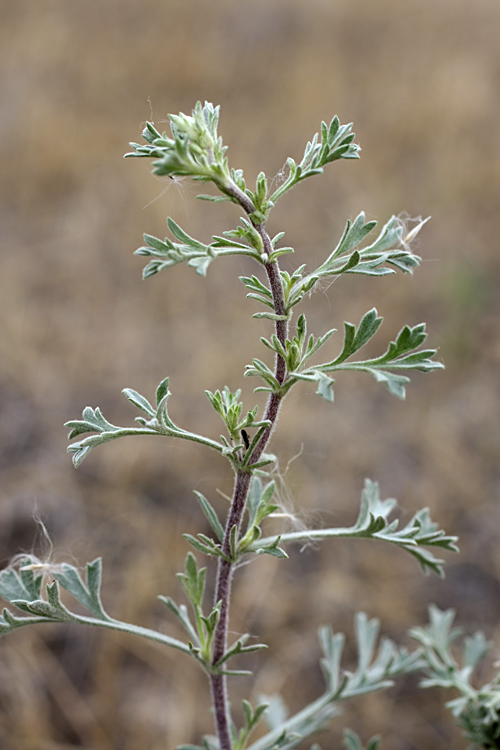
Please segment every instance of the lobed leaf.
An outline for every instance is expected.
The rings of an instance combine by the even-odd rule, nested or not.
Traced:
[[[223,445],[208,438],[179,428],[170,418],[168,414],[167,403],[171,394],[168,388],[168,378],[164,378],[156,390],[156,410],[145,397],[131,389],[124,389],[123,392],[129,401],[146,414],[151,419],[135,418],[143,427],[123,428],[112,424],[105,419],[98,408],[86,407],[83,412],[83,420],[67,422],[66,426],[70,427],[69,439],[87,432],[94,432],[98,433],[77,442],[69,445],[67,451],[73,454],[73,464],[78,467],[90,450],[96,446],[124,436],[137,435],[160,435],[170,437],[175,437],[201,443],[218,451],[223,452]]]
[[[366,478],[357,520],[353,526],[345,528],[336,528],[318,529],[284,533],[280,535],[279,540],[282,545],[288,542],[298,542],[305,543],[317,540],[339,538],[369,538],[394,544],[417,559],[424,573],[434,572],[442,578],[444,561],[434,556],[433,549],[438,548],[457,553],[457,537],[448,535],[431,521],[428,509],[419,510],[403,528],[399,529],[399,521],[389,519],[389,515],[396,506],[395,499],[380,500],[378,484]],[[258,548],[278,542],[278,536],[271,536],[259,540],[249,546],[247,551],[254,551]]]
[[[329,373],[339,370],[355,370],[369,373],[379,382],[385,383],[392,394],[405,399],[405,387],[409,380],[407,376],[392,372],[390,370],[408,370],[413,369],[426,372],[444,368],[442,364],[432,359],[437,352],[433,349],[417,349],[426,339],[425,324],[420,324],[414,327],[404,326],[399,333],[395,341],[390,343],[385,353],[380,357],[359,361],[348,361],[350,357],[362,348],[375,334],[380,326],[382,319],[374,308],[364,315],[357,329],[352,323],[344,323],[344,342],[342,350],[336,359],[292,374],[283,387],[288,388],[298,379],[317,381],[321,384],[320,373]],[[325,383],[317,391],[328,399],[331,384]]]
[[[481,632],[477,632],[471,637],[465,637],[462,643],[461,656],[457,661],[455,641],[461,633],[461,629],[452,627],[455,614],[453,610],[442,611],[432,604],[429,608],[429,624],[424,627],[413,628],[409,635],[421,644],[423,657],[425,661],[423,667],[426,677],[420,683],[423,688],[436,687],[451,689],[459,692],[460,697],[450,701],[446,704],[462,728],[467,738],[473,742],[472,747],[494,748],[498,743],[500,728],[498,719],[500,708],[500,682],[498,674],[491,681],[478,688],[472,683],[473,670],[491,647]]]

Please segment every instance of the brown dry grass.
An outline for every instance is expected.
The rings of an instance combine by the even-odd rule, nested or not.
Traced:
[[[224,508],[214,490],[231,491],[225,464],[200,449],[139,439],[105,447],[74,472],[65,451],[64,420],[76,418],[85,404],[100,405],[113,420],[133,417],[119,391],[126,385],[148,394],[167,373],[171,378],[173,416],[182,424],[217,436],[219,429],[202,389],[240,385],[242,369],[267,327],[249,319],[255,308],[233,279],[250,268],[234,261],[212,267],[205,281],[184,267],[141,284],[139,260],[131,255],[144,231],[162,236],[167,213],[201,239],[235,224],[235,212],[194,202],[194,188],[163,190],[143,162],[123,162],[120,157],[151,112],[156,122],[205,98],[223,106],[221,128],[232,162],[253,177],[260,169],[277,174],[287,154],[297,156],[322,119],[353,120],[363,151],[361,162],[336,164],[325,176],[295,192],[276,211],[271,230],[285,229],[300,262],[322,258],[347,219],[362,210],[383,221],[397,211],[434,216],[420,240],[425,262],[413,279],[345,280],[305,304],[310,324],[319,331],[359,317],[374,304],[387,319],[385,337],[424,318],[447,366],[445,373],[413,378],[406,403],[398,403],[370,380],[338,377],[336,403],[330,410],[304,386],[291,396],[273,444],[283,463],[302,450],[286,475],[286,485],[304,518],[339,524],[353,520],[364,475],[381,481],[383,495],[398,497],[406,515],[425,504],[448,531],[461,535],[462,556],[450,561],[444,583],[426,579],[396,551],[370,544],[342,543],[294,554],[287,564],[262,559],[241,571],[234,599],[233,630],[251,629],[272,646],[271,655],[255,659],[258,691],[282,690],[295,709],[319,690],[315,628],[326,620],[351,633],[352,614],[359,608],[382,618],[386,633],[402,639],[408,626],[424,619],[427,601],[454,607],[466,628],[482,627],[499,642],[499,392],[498,201],[500,192],[499,5],[495,0],[406,0],[323,0],[238,3],[227,0],[107,0],[30,2],[18,0],[3,5],[0,52],[2,179],[0,185],[0,415],[1,457],[0,560],[32,545],[36,530],[32,515],[36,503],[54,540],[57,560],[86,560],[104,554],[108,608],[119,617],[164,627],[156,593],[180,595],[175,576],[187,551],[180,532],[198,530],[202,521],[191,492],[196,487]],[[0,644],[0,743],[3,750],[166,750],[211,730],[204,678],[182,658],[122,636],[55,627],[16,634]],[[365,737],[379,730],[386,735],[384,750],[465,748],[435,693],[415,693],[412,679],[388,694],[374,696],[347,709],[346,721]],[[322,746],[339,747],[340,719]],[[252,383],[244,383],[249,404]]]

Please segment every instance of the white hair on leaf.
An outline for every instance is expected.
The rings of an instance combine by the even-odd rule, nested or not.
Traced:
[[[278,188],[286,180],[287,176],[287,170],[289,171],[288,163],[287,165],[286,161],[280,169],[272,179],[270,184],[271,188]]]
[[[303,445],[299,452],[291,458],[289,460],[284,471],[280,471],[278,463],[269,473],[270,479],[274,480],[276,487],[272,502],[280,508],[267,517],[271,519],[281,519],[283,524],[282,533],[289,531],[299,531],[304,532],[308,530],[309,526],[306,520],[306,513],[302,510],[299,514],[295,509],[295,503],[293,495],[287,483],[286,476],[293,461],[300,457],[303,451]]]
[[[397,221],[403,230],[401,240],[401,244],[406,251],[410,251],[410,246],[424,225],[430,220],[430,216],[424,219],[420,217],[412,218],[404,214],[402,214],[397,217]],[[415,225],[410,230],[410,225],[414,223]]]
[[[54,546],[51,538],[46,526],[41,517],[39,512],[36,508],[33,512],[33,518],[37,527],[38,546],[40,546],[42,551],[39,556],[33,552],[25,552],[19,553],[12,557],[7,565],[6,569],[16,569],[20,571],[31,571],[35,573],[41,573],[44,577],[48,577],[54,572],[62,571],[62,563],[57,563],[54,558]]]
[[[185,194],[188,190],[187,177],[174,175],[170,175],[165,178],[153,175],[158,181],[165,184],[164,188],[142,208],[145,209],[163,197],[173,185],[176,193],[180,198],[184,207],[186,207],[187,203]]]

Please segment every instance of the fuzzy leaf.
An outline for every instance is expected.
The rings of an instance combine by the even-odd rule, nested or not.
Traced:
[[[381,740],[380,736],[375,736],[371,738],[365,748],[357,734],[349,729],[344,729],[343,746],[346,750],[377,750]]]
[[[100,592],[102,572],[102,562],[101,557],[86,565],[86,582],[84,582],[77,568],[71,565],[64,563],[52,573],[54,577],[60,584],[64,588],[88,610],[96,617],[104,619],[109,619],[104,610],[101,603]]]
[[[500,684],[498,674],[488,683],[476,688],[472,682],[473,670],[491,646],[480,631],[470,637],[464,637],[462,645],[462,656],[456,659],[457,647],[455,641],[461,633],[461,629],[452,627],[455,614],[452,610],[442,611],[432,604],[429,608],[429,624],[425,627],[413,628],[409,634],[421,644],[423,653],[425,678],[421,682],[421,687],[439,687],[459,692],[460,697],[450,701],[446,704],[474,747],[494,748],[498,743],[499,734]]]
[[[212,528],[215,532],[220,542],[222,542],[224,537],[224,529],[218,518],[217,514],[206,498],[198,491],[193,491],[197,498],[204,513]]]
[[[288,177],[275,191],[269,198],[269,202],[273,204],[300,181],[317,174],[321,174],[325,165],[340,158],[358,158],[359,146],[353,143],[354,135],[351,131],[351,124],[340,126],[338,118],[334,117],[329,126],[322,122],[320,134],[316,133],[312,140],[306,144],[302,160],[298,166],[292,158],[287,158]]]
[[[285,748],[290,750],[325,727],[328,721],[339,713],[338,703],[349,698],[390,687],[395,676],[408,673],[422,667],[423,663],[418,652],[410,654],[404,649],[400,649],[387,639],[381,639],[377,653],[376,642],[378,636],[379,624],[377,620],[370,620],[361,612],[356,617],[356,626],[358,653],[358,665],[355,672],[345,671],[341,669],[341,659],[345,636],[341,634],[335,634],[330,627],[321,627],[319,634],[323,655],[321,664],[326,680],[326,689],[322,696],[289,718],[280,698],[264,698],[269,704],[265,717],[270,731],[250,746],[247,750],[275,750],[275,748]],[[365,750],[376,750],[378,738],[373,738]],[[350,740],[354,740],[351,732]]]
[[[69,439],[78,435],[88,432],[94,432],[98,433],[78,442],[70,444],[67,450],[73,454],[73,462],[75,466],[79,465],[93,447],[121,437],[133,435],[160,435],[170,437],[175,437],[201,443],[218,451],[223,452],[223,446],[219,443],[208,438],[184,430],[176,426],[168,415],[167,404],[170,394],[167,377],[160,384],[156,391],[157,408],[155,410],[147,399],[132,389],[124,389],[123,393],[135,406],[145,412],[150,419],[146,420],[142,417],[135,418],[143,427],[122,428],[112,424],[105,419],[98,408],[86,407],[83,412],[83,420],[65,423],[70,428]]]
[[[366,478],[358,518],[353,527],[343,528],[318,529],[284,533],[279,536],[282,545],[288,542],[298,542],[305,543],[322,539],[345,538],[369,538],[391,543],[406,551],[416,558],[425,573],[433,572],[442,577],[444,561],[434,556],[433,549],[438,548],[453,552],[459,551],[456,545],[457,537],[448,535],[431,521],[428,509],[419,510],[403,528],[399,529],[399,521],[389,519],[389,515],[396,505],[396,501],[392,499],[380,500],[378,484]],[[257,547],[278,543],[278,536],[270,536],[259,540],[249,546],[247,551],[256,551]]]
[[[158,642],[190,654],[191,650],[187,644],[156,631],[113,619],[104,611],[100,598],[101,566],[100,558],[86,565],[86,580],[84,581],[78,569],[68,564],[49,566],[50,574],[55,580],[45,587],[46,599],[42,598],[41,585],[42,576],[33,575],[34,564],[30,556],[18,560],[18,569],[11,567],[0,572],[0,596],[28,615],[19,617],[12,614],[8,609],[4,609],[0,619],[0,637],[18,628],[48,622],[78,623],[107,628],[129,633]],[[60,587],[65,589],[93,616],[83,615],[73,612],[60,601]]]
[[[255,549],[256,554],[260,555],[263,554],[268,554],[275,557],[283,559],[284,558],[289,558],[286,552],[278,546],[281,537],[279,535],[270,545],[260,546]]]
[[[442,364],[433,360],[437,350],[417,348],[426,340],[425,323],[413,327],[403,326],[395,341],[391,342],[383,355],[373,359],[358,361],[349,361],[351,356],[361,349],[375,334],[380,326],[382,319],[374,308],[364,315],[357,329],[352,323],[344,323],[344,346],[338,357],[330,362],[314,366],[297,373],[291,373],[284,386],[289,388],[297,379],[310,380],[320,380],[319,373],[330,373],[339,370],[352,370],[369,373],[379,382],[385,383],[392,394],[403,399],[406,394],[405,387],[409,380],[408,376],[392,372],[392,370],[408,370],[412,369],[427,372],[443,368]]]
[[[19,599],[29,601],[40,598],[41,586],[43,579],[43,575],[35,575],[34,570],[22,570],[25,560],[21,559],[19,572],[11,568],[6,568],[0,572],[0,597],[8,601]],[[31,560],[28,556],[25,564],[29,564]]]
[[[151,405],[147,399],[140,394],[135,391],[127,388],[122,391],[128,400],[138,408],[145,412],[148,416],[152,417],[156,417],[156,411]]]

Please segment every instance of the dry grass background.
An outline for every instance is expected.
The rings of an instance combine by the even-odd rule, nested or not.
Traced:
[[[498,207],[500,192],[500,6],[496,0],[373,0],[256,0],[250,4],[224,0],[50,0],[3,2],[0,32],[1,89],[0,426],[1,451],[0,558],[4,563],[20,549],[44,552],[32,515],[36,506],[52,536],[55,561],[84,561],[104,555],[106,602],[117,617],[176,630],[154,597],[159,593],[181,597],[175,577],[188,550],[180,533],[198,530],[203,522],[191,490],[202,490],[223,511],[231,480],[224,462],[199,448],[146,439],[123,441],[95,452],[76,473],[65,451],[64,421],[77,417],[85,404],[100,405],[109,417],[123,422],[136,416],[119,391],[127,385],[149,395],[165,374],[171,377],[173,416],[181,425],[218,436],[220,428],[202,389],[240,385],[242,370],[268,327],[250,318],[255,309],[234,279],[251,268],[237,261],[217,262],[204,281],[182,266],[142,284],[140,260],[132,255],[144,231],[163,236],[167,214],[202,240],[236,224],[235,210],[198,203],[192,186],[171,187],[150,177],[147,163],[120,158],[147,118],[161,124],[169,112],[190,111],[197,98],[222,104],[221,130],[233,165],[243,167],[250,182],[261,169],[276,175],[288,155],[298,156],[323,119],[354,120],[362,161],[339,163],[286,198],[272,217],[270,231],[286,230],[298,263],[321,260],[347,220],[362,210],[384,222],[394,212],[434,216],[421,235],[422,267],[413,278],[347,279],[312,297],[303,308],[317,333],[359,317],[374,304],[387,319],[380,336],[388,339],[405,323],[429,322],[430,340],[448,366],[444,373],[415,377],[403,404],[364,376],[338,377],[335,406],[326,406],[304,385],[291,395],[274,441],[288,493],[305,522],[349,523],[355,518],[364,476],[379,480],[383,496],[398,496],[405,518],[424,504],[449,532],[460,534],[462,555],[449,561],[445,582],[423,578],[410,559],[375,544],[348,542],[295,552],[289,561],[260,560],[239,572],[232,629],[257,633],[273,648],[254,662],[258,692],[282,690],[293,709],[321,690],[315,628],[325,621],[352,634],[352,615],[359,607],[382,619],[385,633],[402,640],[408,626],[425,620],[428,601],[455,608],[466,629],[481,627],[500,644],[499,467],[499,386]],[[15,634],[0,644],[0,746],[6,750],[165,750],[212,730],[204,678],[185,658],[117,634],[48,627]],[[355,703],[321,743],[338,749],[341,725],[348,723],[364,736],[381,730],[386,750],[466,748],[444,710],[439,692],[417,693],[411,678],[389,693]],[[246,404],[253,405],[252,382],[244,383]],[[234,690],[248,689],[242,678]]]

